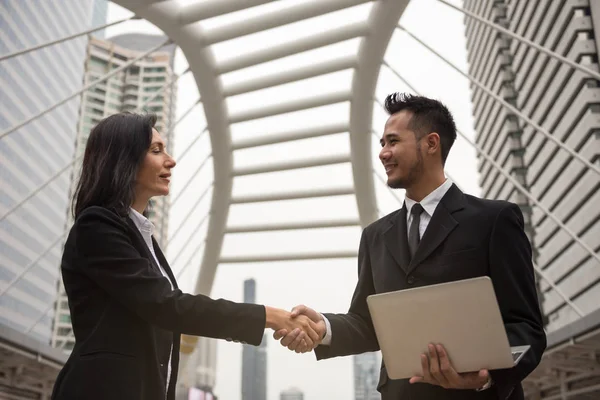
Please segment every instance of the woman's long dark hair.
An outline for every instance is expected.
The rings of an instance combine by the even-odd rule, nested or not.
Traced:
[[[72,209],[73,214],[76,219],[83,210],[91,206],[99,206],[113,210],[123,216],[127,214],[134,200],[136,175],[141,164],[150,146],[152,138],[152,129],[156,122],[156,114],[142,115],[124,112],[107,117],[99,122],[91,131],[86,147],[82,165],[80,178],[73,196]]]

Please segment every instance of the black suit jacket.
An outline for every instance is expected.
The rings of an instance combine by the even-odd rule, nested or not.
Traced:
[[[378,344],[366,302],[367,295],[375,294],[489,275],[492,280],[509,341],[512,346],[529,344],[531,348],[517,366],[511,369],[490,371],[495,384],[490,389],[480,392],[472,390],[448,390],[428,384],[411,384],[406,380],[390,380],[383,363],[378,388],[384,400],[399,399],[523,399],[521,381],[538,365],[546,344],[533,273],[531,247],[523,228],[523,217],[519,207],[512,203],[480,199],[462,193],[454,184],[445,195],[436,209],[412,260],[408,251],[406,213],[405,207],[380,219],[363,230],[358,256],[359,277],[348,314],[325,314],[331,323],[332,341],[330,346],[318,346],[315,350],[318,359],[347,355],[379,350]]]
[[[71,230],[65,245],[61,269],[68,300],[76,343],[70,357],[57,377],[52,396],[53,400],[166,400],[174,400],[179,358],[180,334],[186,334],[239,341],[256,345],[261,342],[265,325],[265,308],[259,305],[234,303],[226,300],[214,300],[202,295],[183,294],[177,287],[174,276],[158,245],[154,242],[156,256],[175,286],[175,291],[161,272],[133,221],[102,207],[90,207],[81,213]],[[173,357],[169,388],[166,386],[169,356]]]

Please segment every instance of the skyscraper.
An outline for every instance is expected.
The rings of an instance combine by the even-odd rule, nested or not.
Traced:
[[[85,92],[82,98],[76,145],[76,158],[83,154],[91,129],[103,118],[121,111],[134,111],[146,110],[157,115],[156,129],[160,132],[168,147],[171,148],[173,135],[169,128],[174,117],[176,86],[162,88],[176,77],[173,70],[175,46],[171,45],[149,55],[132,66]],[[93,37],[89,40],[85,62],[85,84],[98,79],[136,57],[142,52],[156,46],[166,39],[162,36],[139,34],[128,34],[114,37],[109,40],[103,40]],[[74,340],[71,334],[69,311],[63,286],[59,286],[60,293],[53,332],[53,345],[60,344],[66,341],[63,347],[68,350],[73,346]],[[152,200],[149,216],[155,227],[154,236],[163,250],[166,251],[167,243],[166,239],[168,228],[169,196],[163,196]],[[75,185],[81,166],[80,161],[75,167],[72,183],[72,190]],[[154,99],[150,99],[158,91],[162,91]]]
[[[380,360],[377,352],[370,352],[353,356],[354,378],[354,384],[355,400],[379,400],[381,396],[377,390],[377,385],[379,380]]]
[[[296,388],[290,388],[286,390],[285,390],[280,393],[280,400],[304,400],[304,397],[303,392]]]
[[[108,0],[94,0],[93,10],[92,17],[92,27],[95,27],[107,24],[108,6]],[[102,39],[105,37],[105,29],[93,32],[93,36]]]
[[[265,335],[259,347],[247,345],[243,345],[242,354],[242,400],[266,400],[266,383],[267,357],[266,350],[267,342]],[[256,303],[256,283],[254,279],[249,279],[244,282],[244,303]]]
[[[599,82],[563,63],[539,52],[522,42],[466,17],[465,24],[470,74],[568,146],[596,165],[600,157],[600,131]],[[580,161],[575,159],[538,131],[472,84],[472,96],[475,120],[476,141],[487,153],[593,249],[600,247],[600,194],[597,176]],[[562,229],[509,182],[488,160],[479,156],[479,171],[483,197],[512,200],[521,206],[535,250],[534,257],[537,264],[577,306],[587,313],[600,305],[600,265]],[[465,0],[465,8],[593,70],[598,70],[598,29],[594,29],[600,22],[600,11],[597,2],[576,2],[546,1],[540,2],[499,0],[491,1]],[[548,320],[548,330],[554,330],[575,320],[579,317],[545,281],[539,279],[543,311]]]
[[[30,335],[46,343],[50,341],[59,272],[58,268],[66,222],[71,166],[74,154],[80,98],[78,96],[0,139],[0,323]],[[0,131],[3,132],[52,106],[82,87],[87,37],[80,37],[0,62]],[[36,1],[2,0],[0,4],[0,53],[7,54],[68,36],[89,29],[92,21],[93,0]],[[7,218],[2,217],[16,206]]]

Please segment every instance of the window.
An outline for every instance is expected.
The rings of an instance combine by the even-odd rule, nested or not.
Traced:
[[[89,65],[89,69],[95,71],[102,72],[106,71],[107,64],[103,61],[93,56],[90,58]]]

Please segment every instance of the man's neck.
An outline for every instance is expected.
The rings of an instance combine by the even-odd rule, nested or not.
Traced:
[[[421,201],[431,193],[438,188],[445,182],[446,179],[443,173],[437,174],[433,177],[424,177],[417,183],[406,189],[406,196],[411,199],[417,202]]]

